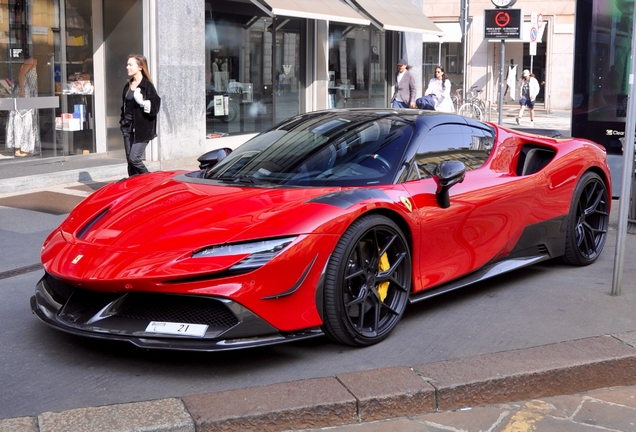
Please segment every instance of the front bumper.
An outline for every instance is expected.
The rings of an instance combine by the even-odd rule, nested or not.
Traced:
[[[289,332],[281,332],[241,305],[231,300],[213,297],[142,292],[126,293],[101,293],[72,287],[54,278],[46,273],[36,285],[35,295],[30,299],[32,311],[45,323],[57,329],[76,335],[102,339],[127,341],[141,348],[201,351],[221,351],[276,344],[319,336],[323,334],[318,328]],[[207,325],[205,332],[202,336],[191,336],[151,333],[146,330],[151,322],[170,322]]]

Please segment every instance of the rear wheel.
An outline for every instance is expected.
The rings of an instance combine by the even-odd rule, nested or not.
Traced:
[[[566,247],[565,254],[562,259],[566,263],[573,265],[588,265],[594,262],[602,252],[607,236],[609,221],[609,201],[607,187],[601,178],[593,172],[586,172],[579,181],[573,195],[566,236]]]
[[[472,103],[467,103],[461,106],[459,110],[458,114],[463,115],[461,116],[472,118],[477,120],[481,120],[483,114],[480,108],[476,104]]]
[[[343,235],[332,254],[326,270],[324,297],[324,319],[323,330],[328,337],[337,342],[355,346],[366,346],[374,344],[386,338],[398,323],[406,307],[411,281],[411,259],[407,241],[400,229],[392,220],[380,215],[371,215],[354,222]]]
[[[453,112],[457,113],[458,111],[459,104],[459,100],[457,96],[451,96],[451,100],[453,105]]]

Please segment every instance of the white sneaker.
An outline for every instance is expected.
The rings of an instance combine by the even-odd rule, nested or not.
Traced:
[[[520,124],[520,119],[519,117],[515,117],[515,120],[518,125]]]
[[[530,127],[534,127],[534,121],[530,121]]]

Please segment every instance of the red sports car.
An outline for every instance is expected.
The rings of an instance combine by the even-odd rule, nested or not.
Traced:
[[[200,172],[158,172],[136,176],[105,186],[78,205],[44,243],[41,257],[45,271],[30,302],[32,309],[47,325],[77,335],[131,342],[139,347],[217,351],[292,341],[324,334],[337,342],[363,347],[384,340],[396,326],[408,304],[534,263],[558,257],[573,265],[589,265],[597,259],[606,241],[611,201],[610,175],[603,147],[584,139],[558,139],[521,133],[456,115],[413,110],[353,109],[320,111],[293,117],[262,133],[232,152],[222,148],[200,157]]]

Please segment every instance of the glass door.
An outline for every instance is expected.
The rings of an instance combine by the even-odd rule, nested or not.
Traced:
[[[92,115],[94,103],[92,99],[93,89],[91,8],[92,2],[81,0],[1,0],[0,5],[0,161],[62,156],[91,153],[95,150]]]

